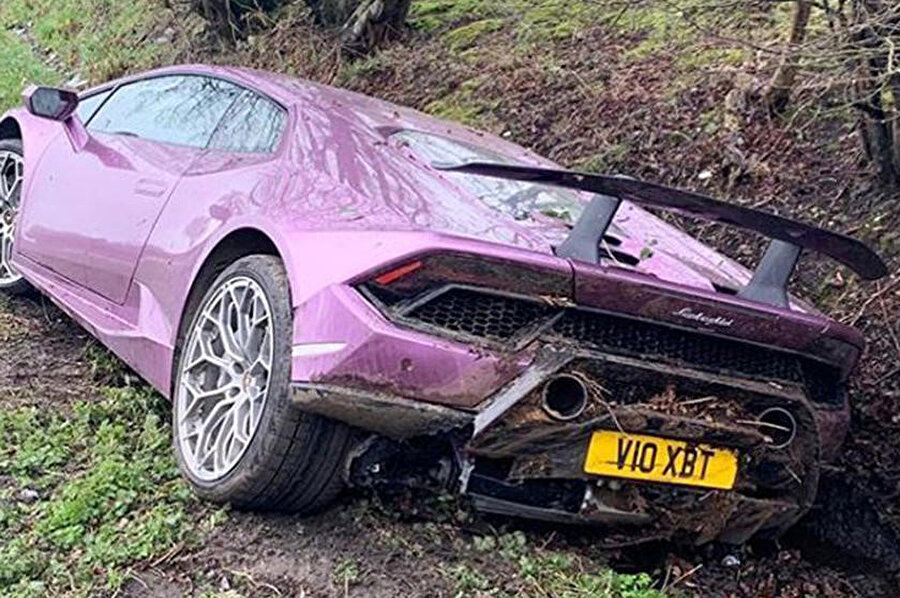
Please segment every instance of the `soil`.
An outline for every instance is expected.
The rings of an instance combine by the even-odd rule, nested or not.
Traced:
[[[880,249],[894,275],[878,284],[863,285],[833,263],[807,256],[799,269],[795,289],[838,320],[859,327],[870,343],[852,385],[853,426],[838,462],[826,474],[814,511],[778,542],[757,542],[738,548],[716,545],[690,550],[664,544],[600,552],[592,546],[598,532],[544,527],[501,519],[475,525],[523,530],[534,542],[609,561],[622,570],[646,570],[659,579],[686,573],[681,587],[694,595],[724,597],[895,596],[900,566],[900,502],[900,341],[900,198],[878,189],[847,124],[827,118],[791,126],[752,107],[767,73],[750,63],[737,73],[709,68],[674,92],[666,57],[622,64],[621,49],[630,41],[599,28],[543,49],[555,69],[535,69],[533,57],[507,50],[515,42],[505,30],[489,34],[480,43],[484,51],[462,58],[435,37],[409,34],[351,78],[343,78],[329,40],[309,30],[306,21],[286,18],[235,51],[222,51],[198,41],[183,61],[225,62],[271,69],[343,85],[418,109],[459,92],[476,72],[479,76],[474,96],[484,100],[481,117],[487,128],[569,166],[595,156],[617,155],[598,167],[712,193],[858,236]],[[396,517],[403,506],[394,502],[376,508],[373,496],[353,495],[324,513],[308,518],[232,513],[227,522],[215,528],[201,549],[177,551],[144,568],[124,591],[129,596],[179,596],[203,579],[225,589],[237,583],[297,596],[451,596],[454,591],[446,567],[486,557],[470,554],[471,527],[429,518]],[[15,339],[0,355],[0,406],[52,396],[53,408],[64,408],[66,401],[93,395],[85,354],[88,334],[39,299],[14,299],[0,317],[12,319]],[[758,239],[688,224],[688,228],[745,263],[753,263],[762,246]],[[334,575],[344,562],[359,563],[359,575],[344,587]],[[744,109],[729,112],[725,96],[745,95]],[[715,130],[702,125],[711,118],[720,124]]]

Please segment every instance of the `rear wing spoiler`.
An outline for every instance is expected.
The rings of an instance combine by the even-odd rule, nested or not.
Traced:
[[[788,307],[787,284],[802,250],[806,249],[829,256],[850,268],[864,279],[873,280],[883,277],[888,273],[886,265],[876,253],[859,240],[776,215],[729,203],[700,194],[624,177],[573,172],[564,170],[472,161],[455,164],[433,163],[436,169],[561,187],[596,193],[577,221],[568,237],[556,250],[558,256],[598,264],[600,242],[622,200],[649,207],[662,209],[709,221],[754,231],[772,239],[750,282],[738,295],[743,298],[780,307]]]

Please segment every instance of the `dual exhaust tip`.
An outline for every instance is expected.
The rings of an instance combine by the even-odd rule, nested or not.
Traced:
[[[586,409],[589,393],[584,381],[578,376],[567,374],[560,374],[549,379],[544,386],[541,397],[541,408],[553,419],[559,421],[570,421],[579,417]],[[771,440],[771,446],[776,449],[785,448],[793,442],[797,433],[797,423],[794,417],[788,410],[778,407],[765,409],[758,417],[757,422],[761,432]]]

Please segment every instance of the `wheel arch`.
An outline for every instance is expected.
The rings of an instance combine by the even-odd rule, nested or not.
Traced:
[[[273,255],[285,262],[285,255],[276,243],[272,236],[255,227],[245,226],[230,231],[213,243],[193,277],[180,314],[175,341],[175,352],[173,356],[170,383],[170,391],[174,393],[175,375],[178,359],[178,351],[183,342],[187,327],[189,314],[193,313],[203,296],[206,289],[224,269],[242,257],[255,254]],[[294,290],[289,288],[289,294]]]
[[[0,139],[16,139],[23,140],[21,124],[12,116],[8,116],[0,120]]]

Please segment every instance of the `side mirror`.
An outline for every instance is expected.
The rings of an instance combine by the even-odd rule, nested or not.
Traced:
[[[73,114],[78,104],[78,97],[75,92],[63,89],[40,86],[36,87],[29,87],[23,94],[26,108],[32,115],[59,121],[63,121]]]

